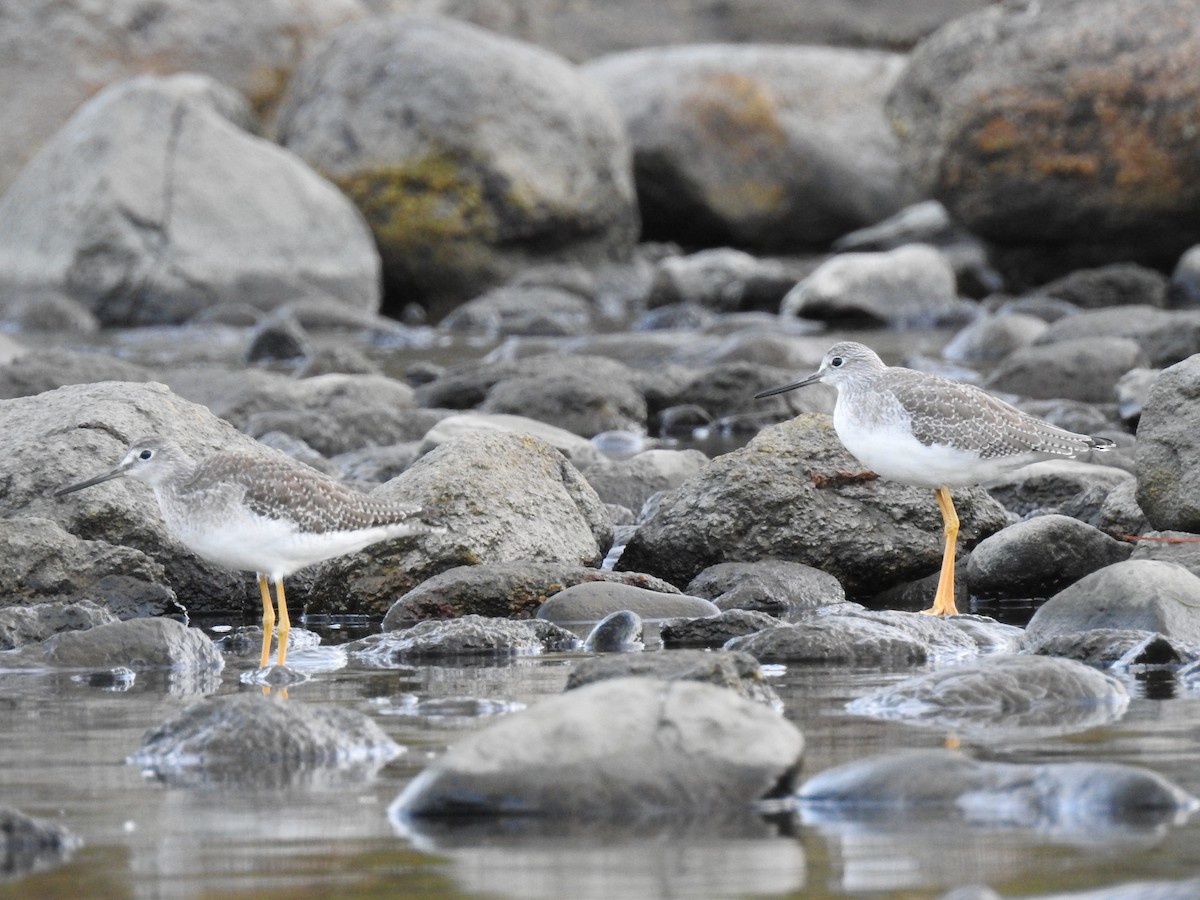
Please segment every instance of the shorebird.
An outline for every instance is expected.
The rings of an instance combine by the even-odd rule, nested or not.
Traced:
[[[756,400],[820,382],[834,386],[838,393],[833,416],[835,430],[844,446],[859,462],[887,480],[933,488],[944,523],[945,544],[941,570],[933,607],[925,612],[941,615],[957,614],[954,595],[955,547],[960,524],[951,496],[951,488],[988,482],[1011,470],[1045,459],[1071,458],[1091,450],[1107,451],[1115,446],[1110,439],[1073,433],[1027,414],[979,388],[906,368],[886,366],[875,352],[858,342],[839,342],[829,349],[816,372],[797,382],[757,393]]]
[[[307,566],[362,549],[379,541],[410,535],[445,532],[446,528],[423,519],[420,505],[379,500],[291,460],[222,451],[197,462],[173,441],[153,436],[136,440],[115,468],[55,492],[60,497],[125,475],[152,487],[168,531],[197,556],[226,568],[256,573],[263,604],[263,638],[261,667],[268,666],[272,633],[278,620],[278,665],[285,664],[290,625],[283,578]],[[275,617],[268,580],[274,584],[279,619]]]

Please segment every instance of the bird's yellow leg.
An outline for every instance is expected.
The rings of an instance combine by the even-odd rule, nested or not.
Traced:
[[[935,492],[944,523],[945,544],[942,565],[933,607],[925,612],[935,615],[952,615],[957,614],[954,595],[956,543],[960,524],[948,486],[941,486]]]
[[[275,581],[275,585],[278,604],[278,664],[282,666],[285,662],[287,650],[287,642],[290,629],[290,623],[283,581],[281,578]]]
[[[275,615],[267,577],[261,573],[257,573],[258,581],[261,593],[263,606],[263,638],[260,668],[266,668],[269,662],[269,654],[275,621]]]

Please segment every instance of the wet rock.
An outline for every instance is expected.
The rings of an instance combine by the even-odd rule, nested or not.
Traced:
[[[548,423],[522,416],[502,414],[465,413],[440,418],[425,434],[418,449],[422,455],[448,442],[470,434],[483,433],[518,435],[530,435],[549,444],[578,466],[587,465],[595,461],[599,455],[591,442],[583,436]]]
[[[1038,338],[1037,344],[1055,344],[1092,338],[1125,338],[1135,341],[1144,353],[1147,364],[1159,368],[1174,364],[1200,351],[1200,311],[1170,311],[1147,305],[1138,305],[1089,311],[1065,317],[1050,325]]]
[[[895,139],[882,115],[882,101],[903,61],[896,55],[867,51],[816,47],[725,44],[713,46],[655,47],[615,54],[587,62],[581,70],[605,87],[618,105],[634,144],[634,165],[644,236],[702,246],[727,245],[767,249],[822,244],[853,228],[873,223],[897,210],[905,200],[897,174]]]
[[[641,618],[655,620],[683,616],[692,617],[714,615],[720,611],[707,600],[676,593],[666,593],[614,582],[591,581],[573,585],[551,596],[537,611],[537,618],[561,624],[573,624],[595,622],[618,610],[626,610],[637,613]]]
[[[1095,492],[1097,511],[1111,492],[1122,486],[1134,484],[1135,479],[1132,474],[1116,467],[1092,463],[1079,459],[1041,461],[1014,471],[989,484],[988,493],[1011,512],[1022,516],[1036,511],[1049,512],[1077,502],[1081,496]]]
[[[6,650],[43,641],[55,634],[72,630],[82,630],[118,621],[117,617],[103,607],[88,600],[74,602],[62,602],[40,603],[30,606],[13,606],[0,610],[0,650]]]
[[[629,383],[607,383],[597,381],[592,373],[580,372],[551,379],[536,375],[519,376],[501,380],[491,387],[479,408],[482,413],[520,415],[555,425],[588,438],[610,430],[645,430],[647,411],[645,397]]]
[[[1126,670],[1133,668],[1176,668],[1200,654],[1200,649],[1174,642],[1159,634],[1147,631],[1099,628],[1085,631],[1054,634],[1033,642],[1028,651],[1041,655],[1076,660],[1090,666],[1109,667]]]
[[[310,611],[384,614],[396,599],[426,579],[457,566],[524,560],[587,566],[600,563],[612,539],[612,525],[606,508],[574,467],[552,447],[534,436],[496,432],[463,434],[423,456],[413,466],[375,491],[380,498],[419,502],[449,529],[444,533],[380,543],[355,554],[328,561],[317,567],[308,600]]]
[[[774,663],[836,665],[907,666],[923,664],[929,659],[930,649],[923,641],[880,624],[867,621],[838,621],[783,624],[729,640],[724,646],[726,650],[745,652],[763,662]]]
[[[773,689],[765,682],[758,661],[748,654],[724,651],[677,650],[644,654],[596,657],[581,660],[572,667],[565,687],[568,691],[600,681],[629,677],[645,677],[668,681],[685,680],[706,683],[730,689],[745,698],[765,703],[778,711],[782,711],[782,703]]]
[[[299,66],[278,116],[279,141],[331,177],[360,206],[380,246],[388,295],[422,303],[435,319],[488,287],[504,281],[531,261],[597,261],[629,255],[638,234],[628,141],[607,96],[565,61],[547,52],[446,17],[415,15],[378,17],[342,28]],[[349,147],[343,136],[356,135]]]
[[[805,823],[911,821],[919,815],[976,827],[1021,827],[1082,837],[1125,826],[1150,827],[1183,821],[1198,802],[1179,787],[1149,770],[1120,764],[1083,762],[1019,764],[974,760],[964,754],[948,750],[917,750],[876,756],[827,770],[806,781],[798,793]]]
[[[107,669],[122,666],[136,671],[150,669],[191,669],[218,672],[224,667],[223,658],[206,634],[198,629],[187,627],[171,619],[155,618],[130,620],[97,625],[86,630],[61,632],[48,638],[40,644],[25,647],[20,659],[65,668]]]
[[[708,458],[698,450],[649,449],[639,453],[628,459],[615,459],[601,457],[582,468],[583,475],[604,502],[622,505],[636,511],[655,493],[675,488],[697,472],[708,462]]]
[[[248,112],[239,94],[206,76],[186,74],[166,77],[142,76],[107,88],[88,101],[22,171],[0,202],[0,227],[7,237],[0,251],[0,283],[43,286],[60,290],[89,307],[105,325],[141,325],[183,322],[213,303],[246,301],[263,309],[275,306],[315,288],[355,308],[373,310],[379,303],[379,258],[362,219],[342,194],[291,154],[241,129]]]
[[[646,572],[683,586],[704,569],[721,562],[781,558],[813,566],[837,578],[850,597],[872,596],[891,586],[939,570],[942,550],[942,523],[931,490],[876,479],[844,450],[827,416],[806,415],[762,431],[747,446],[714,459],[696,475],[665,496],[655,515],[637,530],[617,564],[617,569]],[[1008,524],[1003,509],[980,488],[957,489],[953,494],[962,526],[960,538],[964,547]]]
[[[31,873],[49,870],[67,861],[81,842],[64,827],[31,817],[10,806],[0,806],[0,856],[3,860],[0,870],[0,875],[5,881]]]
[[[702,647],[721,648],[731,639],[772,628],[780,624],[780,620],[768,613],[741,609],[722,610],[718,615],[694,618],[667,619],[661,626],[660,635],[664,647]]]
[[[1139,423],[1136,450],[1138,503],[1155,529],[1200,532],[1200,444],[1195,439],[1198,426],[1195,399],[1200,390],[1200,354],[1164,369],[1152,387]]]
[[[353,651],[361,658],[370,661],[392,663],[411,657],[427,658],[494,657],[535,654],[548,650],[570,649],[580,644],[575,635],[547,622],[535,621],[520,621],[469,614],[456,619],[423,621],[401,630],[394,630],[369,638]]]
[[[1133,551],[1131,544],[1113,539],[1102,532],[1076,519],[1060,515],[1045,515],[1017,523],[981,541],[972,551],[966,568],[970,595],[984,598],[1007,597],[1048,597],[1087,574],[1110,564],[1128,559]]]
[[[943,354],[946,359],[957,362],[995,362],[1003,359],[1018,349],[1031,345],[1047,328],[1046,322],[1036,316],[1013,313],[999,315],[985,313],[960,330],[943,349]]]
[[[958,18],[917,47],[888,100],[888,115],[900,135],[903,164],[921,195],[941,199],[957,221],[995,246],[1002,265],[1026,283],[1041,283],[1067,270],[1121,260],[1168,268],[1200,234],[1200,227],[1163,227],[1194,208],[1196,195],[1183,174],[1193,166],[1191,137],[1177,126],[1177,109],[1197,110],[1195,100],[1180,86],[1177,74],[1196,53],[1200,34],[1193,26],[1189,0],[1174,0],[1144,11],[1117,0],[1096,3],[1069,2],[1039,8],[1035,16],[1021,5],[995,6]],[[1167,102],[1151,114],[1126,90],[1131,77]],[[1095,227],[1080,229],[1081,215],[1089,216]],[[1129,157],[1130,141],[1140,149]]]
[[[22,517],[3,520],[4,527],[0,530],[0,558],[6,562],[0,569],[0,597],[4,598],[2,605],[13,605],[37,598],[86,597],[96,599],[110,595],[119,587],[126,597],[111,609],[120,615],[147,603],[167,609],[175,609],[175,596],[169,585],[164,567],[141,551],[100,541],[81,540],[48,518]]]
[[[969,319],[970,311],[958,297],[954,270],[940,251],[927,245],[911,244],[884,253],[846,253],[832,257],[799,283],[782,300],[780,314],[835,321],[862,320],[900,327],[928,326]]]
[[[1141,559],[1131,559],[1101,569],[1086,576],[1054,596],[1036,611],[1026,630],[1031,641],[1038,642],[1055,635],[1099,629],[1129,629],[1156,632],[1170,639],[1192,644],[1200,644],[1200,578],[1177,564]]]
[[[593,305],[589,300],[572,291],[550,286],[536,285],[504,285],[489,290],[457,307],[440,322],[439,329],[448,332],[491,335],[515,335],[564,336],[581,334],[589,330],[593,321]]]
[[[394,603],[385,616],[381,627],[384,632],[406,628],[423,619],[455,618],[469,614],[521,619],[531,617],[548,598],[568,587],[588,581],[618,582],[666,593],[678,593],[678,589],[656,578],[635,573],[619,573],[565,563],[537,561],[516,561],[460,566],[440,573],[418,584]]]
[[[13,443],[0,462],[0,476],[7,488],[0,498],[0,514],[50,518],[77,537],[139,550],[166,569],[166,585],[178,595],[179,602],[193,612],[224,611],[247,604],[261,605],[252,576],[233,572],[202,561],[168,535],[152,490],[127,478],[64,498],[55,498],[52,492],[111,466],[121,459],[131,441],[149,433],[173,437],[195,458],[230,450],[274,456],[272,452],[213,415],[207,408],[181,399],[160,384],[109,382],[92,385],[71,385],[35,396],[0,403],[0,428]],[[96,559],[108,558],[110,567],[129,557],[114,549]],[[116,575],[136,575],[139,570],[120,563]],[[166,602],[160,591],[157,603]],[[135,583],[124,581],[127,590]]]
[[[1148,364],[1148,359],[1135,341],[1121,337],[1096,337],[1059,341],[1052,344],[1039,344],[1019,349],[1010,354],[987,380],[986,385],[990,390],[1011,393],[1033,398],[1064,398],[1092,402],[1108,402],[1112,400],[1116,383],[1130,369]]]
[[[147,732],[138,751],[127,760],[172,785],[233,784],[273,788],[314,783],[344,785],[368,781],[381,766],[404,751],[367,716],[347,708],[309,704],[270,697],[254,692],[210,697],[183,710],[175,718]]]
[[[644,650],[642,618],[630,610],[618,610],[604,617],[590,630],[583,643],[583,650],[596,653],[616,653]]]
[[[1046,734],[1065,734],[1109,723],[1122,717],[1130,701],[1127,691],[1119,680],[1073,660],[1023,654],[988,657],[917,675],[854,700],[847,708],[853,714],[904,721],[981,736],[995,729],[1035,730]]]
[[[683,304],[688,307],[720,312],[730,312],[752,309],[776,311],[782,298],[795,283],[796,277],[777,260],[760,260],[745,252],[730,248],[716,248],[701,251],[685,256],[672,256],[659,261],[655,268],[647,304],[652,310],[669,304]]]
[[[66,385],[108,381],[147,382],[155,380],[153,373],[147,368],[100,353],[81,353],[63,349],[52,348],[18,356],[0,367],[0,399],[11,399],[31,396]]]
[[[798,729],[762,704],[745,699],[727,689],[685,680],[665,682],[646,678],[620,678],[587,685],[500,720],[458,742],[413,780],[388,811],[393,819],[453,816],[539,816],[604,819],[676,814],[726,816],[763,798],[786,794],[800,762],[804,741]]]
[[[810,566],[781,559],[765,559],[754,562],[728,562],[708,567],[691,580],[684,591],[689,594],[712,600],[721,611],[740,609],[765,612],[783,619],[821,605],[845,602],[845,592],[836,578]]]

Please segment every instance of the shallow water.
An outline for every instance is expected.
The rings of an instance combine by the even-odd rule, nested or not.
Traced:
[[[0,674],[0,801],[70,828],[84,843],[62,867],[0,884],[0,897],[370,897],[377,896],[577,898],[936,896],[952,886],[987,882],[1007,896],[1103,886],[1136,879],[1189,877],[1200,873],[1200,816],[1178,826],[1105,828],[1086,822],[1019,828],[943,826],[934,817],[884,825],[818,821],[808,813],[768,822],[752,817],[728,822],[593,828],[577,823],[508,822],[410,832],[388,820],[388,806],[416,773],[454,739],[485,724],[490,717],[413,715],[414,700],[468,696],[526,706],[561,690],[574,657],[562,656],[475,666],[426,665],[387,670],[351,664],[291,688],[287,703],[333,702],[371,714],[407,751],[365,782],[340,783],[337,774],[293,778],[287,772],[251,773],[231,784],[169,785],[125,763],[147,730],[197,698],[196,685],[141,673],[126,691],[111,690],[60,674]],[[1127,682],[1134,698],[1120,722],[1062,737],[1000,729],[962,742],[965,750],[1006,761],[1103,760],[1144,765],[1200,796],[1200,697],[1184,694],[1169,677]],[[847,701],[909,673],[799,667],[770,669],[772,682],[806,739],[805,776],[883,750],[944,745],[945,732],[848,715]],[[216,688],[220,693],[249,689],[238,682],[252,660],[232,656]]]

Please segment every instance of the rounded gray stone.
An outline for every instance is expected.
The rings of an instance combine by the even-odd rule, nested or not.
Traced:
[[[550,597],[537,611],[538,618],[564,625],[599,621],[615,611],[626,610],[636,613],[643,619],[653,620],[677,617],[697,617],[719,614],[719,609],[709,601],[697,597],[659,592],[622,584],[603,582],[590,582],[574,585]]]

